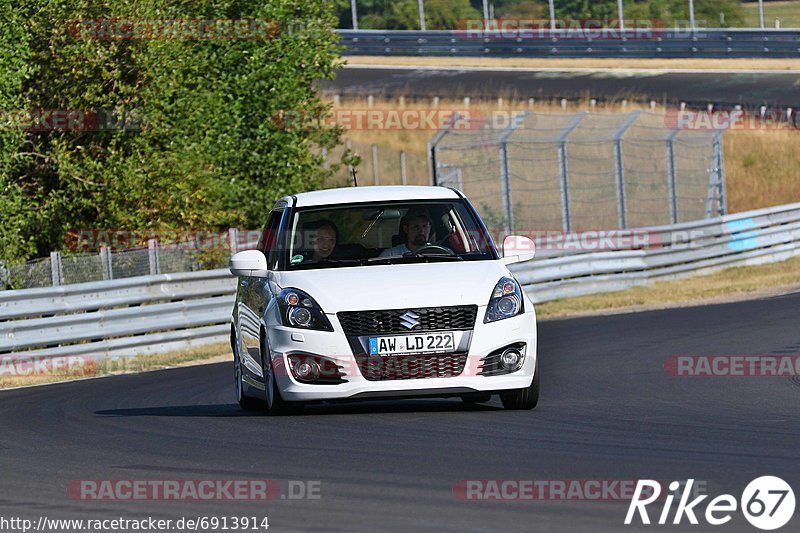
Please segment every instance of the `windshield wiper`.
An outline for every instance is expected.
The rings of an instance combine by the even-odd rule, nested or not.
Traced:
[[[364,265],[363,260],[357,259],[337,259],[323,258],[319,260],[300,263],[292,266],[296,269],[312,268],[320,266],[341,266]]]
[[[410,252],[402,255],[385,256],[381,257],[382,256],[371,258],[366,260],[367,263],[373,263],[386,262],[390,263],[395,261],[406,262],[423,262],[422,259],[425,262],[430,259],[439,260],[453,260],[464,261],[461,257],[442,254],[422,254]]]
[[[409,252],[405,254],[404,253],[404,257],[420,257],[442,259],[451,260],[455,260],[464,261],[460,256],[455,254],[433,253],[426,254],[415,252]]]

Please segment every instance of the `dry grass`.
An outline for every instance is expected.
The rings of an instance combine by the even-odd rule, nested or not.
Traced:
[[[800,201],[800,131],[734,131],[724,135],[724,149],[729,211],[738,212],[775,205]]]
[[[770,293],[800,289],[800,257],[781,262],[764,265],[731,268],[712,274],[671,281],[657,282],[651,285],[627,290],[545,302],[536,306],[538,318],[550,319],[612,311],[635,310],[647,308],[672,307],[682,305],[707,303],[758,296],[765,293],[765,288]]]
[[[723,136],[729,212],[733,213],[787,203],[800,202],[800,143],[800,131],[779,131],[731,130]],[[379,155],[379,180],[381,184],[400,184],[399,152],[404,150],[408,158],[408,184],[428,184],[427,158],[427,143],[436,132],[432,130],[348,130],[345,135],[351,141],[354,151],[363,158],[358,172],[361,183],[372,183],[373,174],[371,144],[377,144]],[[588,102],[568,102],[566,109],[562,109],[560,102],[537,101],[532,108],[534,112],[547,113],[572,112],[591,109]],[[395,110],[401,108],[427,110],[434,109],[432,100],[405,101],[402,105],[396,100],[375,99],[373,109]],[[650,108],[628,102],[624,109],[620,102],[597,103],[596,112],[619,112]],[[498,109],[498,101],[472,100],[468,109],[488,115]],[[368,108],[367,98],[342,99],[338,108],[364,110]],[[512,112],[530,108],[527,100],[520,101],[504,99],[501,111]],[[443,100],[439,100],[439,109],[449,111],[465,109],[463,100]],[[334,181],[338,184],[349,183],[345,168]],[[656,108],[663,113],[663,107]],[[331,157],[337,157],[336,151]]]
[[[0,375],[0,389],[36,385],[115,374],[130,373],[189,365],[228,360],[229,346],[225,343],[220,343],[191,348],[162,354],[112,359],[90,360],[80,364],[71,365],[67,368],[46,372],[15,373],[10,365],[3,364],[5,372]]]
[[[791,1],[776,1],[764,2],[765,27],[770,28],[775,28],[775,18],[779,19],[781,28],[796,28],[800,23],[800,2],[795,0]],[[744,26],[758,27],[760,22],[758,2],[745,2],[742,4],[744,15]]]
[[[800,60],[796,59],[615,59],[545,58],[481,58],[459,57],[402,57],[346,56],[346,63],[352,65],[378,65],[456,67],[530,68],[549,68],[553,69],[574,68],[597,69],[652,69],[687,70],[800,70]]]

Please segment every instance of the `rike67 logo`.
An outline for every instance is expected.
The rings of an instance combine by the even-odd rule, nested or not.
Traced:
[[[699,524],[697,514],[703,517],[708,524],[717,526],[728,523],[739,507],[749,523],[760,530],[775,530],[787,524],[794,514],[795,506],[795,495],[790,485],[780,478],[772,476],[762,476],[751,481],[744,490],[739,501],[731,494],[722,494],[708,501],[703,514],[699,511],[700,505],[709,495],[700,495],[690,501],[694,479],[688,479],[681,493],[677,494],[683,484],[677,481],[671,482],[668,487],[671,493],[667,494],[656,523],[662,525],[667,524],[671,515],[673,502],[678,496],[679,502],[670,523],[675,525],[680,524],[684,517],[693,525]],[[642,524],[652,524],[646,507],[660,499],[662,490],[661,484],[654,480],[638,480],[624,523],[628,525],[632,524],[637,513]],[[661,501],[653,507],[660,506]]]

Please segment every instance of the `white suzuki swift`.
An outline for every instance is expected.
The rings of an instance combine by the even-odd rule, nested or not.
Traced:
[[[539,392],[536,320],[534,307],[506,265],[533,258],[533,242],[524,237],[506,237],[502,259],[476,210],[459,191],[441,187],[410,187],[387,186],[324,190],[285,197],[273,207],[256,250],[242,251],[231,258],[231,272],[239,278],[231,331],[237,399],[243,408],[285,412],[309,402],[374,398],[460,397],[467,402],[486,402],[497,393],[506,409],[531,409],[537,404]]]

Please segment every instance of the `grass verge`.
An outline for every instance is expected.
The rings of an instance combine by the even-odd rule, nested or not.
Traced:
[[[633,311],[711,303],[751,298],[800,289],[800,258],[793,258],[782,262],[763,265],[736,267],[706,275],[670,281],[657,282],[650,285],[619,291],[544,302],[536,306],[538,318],[543,320],[612,312]]]
[[[113,359],[91,360],[80,363],[68,364],[63,368],[50,371],[34,371],[29,367],[18,365],[3,364],[0,368],[0,389],[43,384],[93,377],[138,372],[228,360],[230,347],[227,343],[218,343],[166,353]]]

